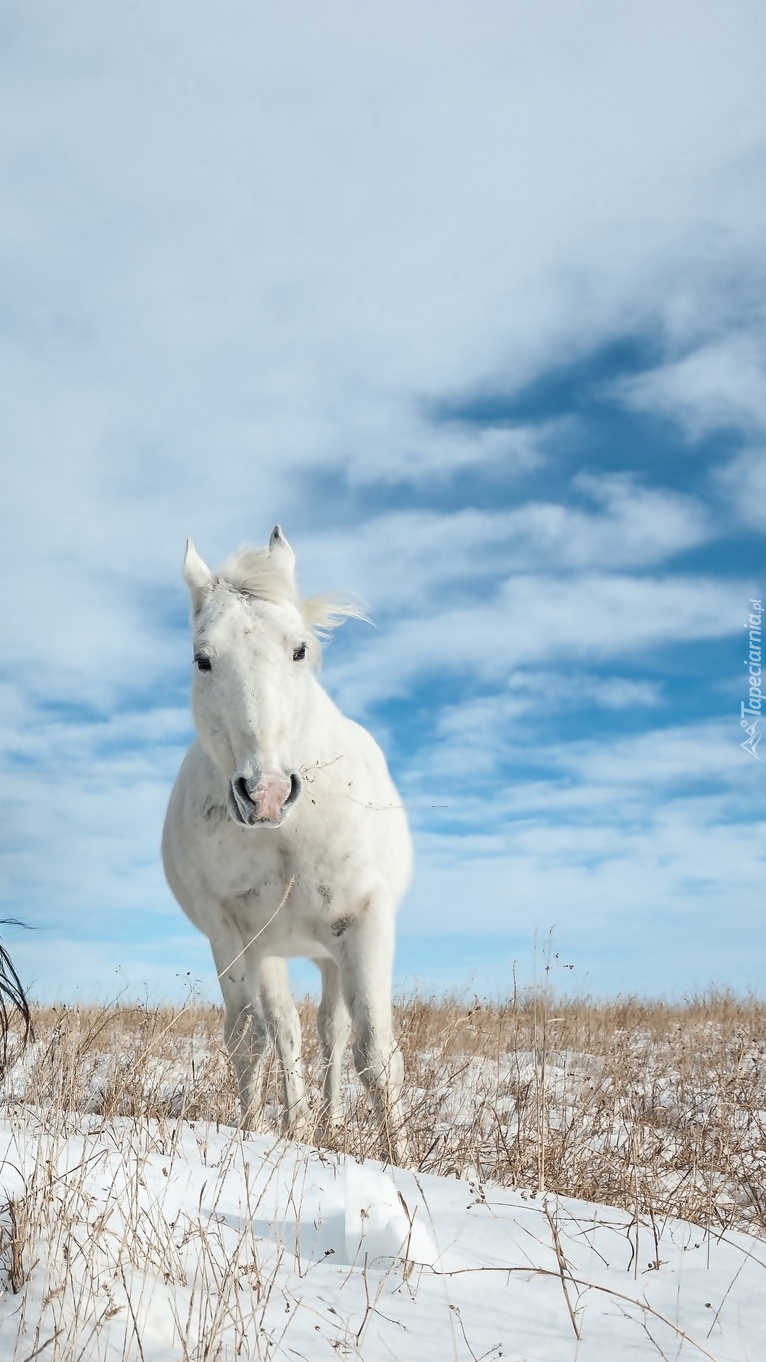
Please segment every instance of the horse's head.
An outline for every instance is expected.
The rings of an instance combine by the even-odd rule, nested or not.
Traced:
[[[230,818],[244,827],[279,827],[301,794],[302,782],[297,766],[313,687],[312,664],[318,657],[318,640],[294,585],[294,553],[277,525],[271,535],[268,549],[241,551],[213,575],[188,541],[183,574],[191,592],[194,653],[192,709],[200,741],[226,782]]]

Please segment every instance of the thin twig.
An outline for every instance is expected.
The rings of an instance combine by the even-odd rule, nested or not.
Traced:
[[[577,1340],[581,1342],[581,1333],[569,1294],[567,1283],[567,1276],[572,1281],[571,1270],[562,1249],[558,1227],[554,1218],[551,1214],[547,1200],[543,1201],[543,1210],[550,1227],[564,1296],[572,1325]]]

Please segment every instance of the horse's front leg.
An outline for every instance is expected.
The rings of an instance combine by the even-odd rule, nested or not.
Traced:
[[[300,1019],[291,994],[287,961],[277,956],[260,959],[257,968],[258,985],[266,1022],[275,1042],[281,1070],[283,1086],[284,1124],[286,1133],[299,1138],[307,1135],[309,1123],[301,1049],[301,1034]]]
[[[343,1056],[351,1027],[351,1021],[343,996],[340,970],[333,960],[316,961],[322,973],[322,994],[317,1014],[317,1024],[323,1063],[323,1095],[321,1113],[321,1127],[328,1132],[340,1126],[342,1122],[342,1111],[340,1091]]]
[[[390,904],[371,899],[366,903],[340,939],[341,950],[340,963],[343,992],[351,1017],[354,1032],[353,1053],[356,1070],[371,1096],[380,1127],[384,1157],[399,1165],[408,1163],[408,1148],[400,1100],[404,1074],[403,1058],[393,1035],[391,1008],[391,988],[394,950],[394,914]]]
[[[243,1129],[252,1129],[256,1124],[260,1114],[263,1058],[268,1038],[268,1032],[244,957],[243,944],[239,935],[233,928],[220,924],[215,934],[211,936],[211,946],[225,1005],[224,1038],[237,1079],[241,1109],[241,1124]]]

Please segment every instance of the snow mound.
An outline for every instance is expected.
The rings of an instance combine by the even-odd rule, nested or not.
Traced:
[[[426,1213],[421,1201],[409,1206],[397,1189],[391,1176],[368,1164],[361,1165],[348,1158],[345,1167],[346,1200],[345,1207],[345,1243],[346,1259],[350,1264],[360,1262],[366,1253],[368,1261],[402,1259],[417,1264],[439,1267],[440,1259],[436,1244],[425,1219]]]
[[[766,1358],[766,1245],[748,1234],[636,1216],[632,1211],[517,1191],[363,1163],[285,1141],[185,1122],[107,1121],[88,1115],[53,1126],[26,1109],[0,1122],[0,1359],[4,1362],[176,1362],[214,1358],[256,1362],[357,1358],[367,1362],[421,1362],[425,1359],[544,1362],[661,1362],[662,1358],[749,1362]]]

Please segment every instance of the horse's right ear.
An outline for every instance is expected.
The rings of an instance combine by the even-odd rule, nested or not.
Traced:
[[[187,540],[183,569],[183,575],[190,591],[194,608],[198,608],[204,591],[210,586],[213,580],[210,570],[197,552],[192,540]]]
[[[282,530],[281,526],[278,524],[273,527],[269,541],[269,552],[279,557],[287,571],[292,574],[295,563],[295,555]]]

